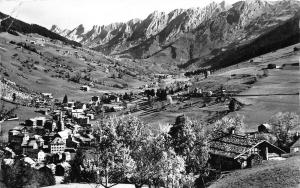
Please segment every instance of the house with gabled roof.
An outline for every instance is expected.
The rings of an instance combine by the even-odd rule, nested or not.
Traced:
[[[300,139],[298,139],[290,148],[290,153],[300,152]]]
[[[49,145],[50,145],[50,153],[54,154],[57,153],[63,153],[65,149],[65,143],[63,139],[59,137],[54,138]]]
[[[286,152],[265,140],[260,140],[258,139],[232,133],[217,132],[213,139],[209,141],[210,151],[210,155],[211,157],[209,162],[212,168],[217,169],[224,170],[228,170],[237,169],[254,166],[261,163],[262,160],[268,160],[272,157],[280,156]]]

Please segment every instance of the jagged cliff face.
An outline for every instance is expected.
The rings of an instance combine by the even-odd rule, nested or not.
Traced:
[[[109,46],[115,46],[116,50],[120,46],[125,45],[129,47],[136,45],[162,32],[160,40],[165,41],[170,41],[182,33],[190,31],[197,27],[202,21],[208,18],[215,13],[225,10],[223,4],[213,3],[202,9],[198,8],[183,10],[185,9],[177,9],[167,14],[163,12],[154,11],[144,20],[133,19],[125,23],[114,23],[109,25],[101,26],[95,25],[90,31],[84,32],[85,28],[81,25],[70,31],[64,34],[61,29],[57,29],[57,26],[52,26],[51,30],[68,38],[81,43],[89,47],[101,47],[102,45]],[[122,44],[116,45],[116,41],[122,42]],[[114,52],[115,48],[110,51]]]
[[[67,36],[67,34],[71,31],[67,29],[62,29],[57,26],[58,25],[53,25],[50,30],[51,31],[58,34],[62,36]]]
[[[151,58],[157,60],[169,58],[176,63],[184,67],[188,67],[195,62],[205,62],[215,56],[235,46],[246,43],[262,35],[295,16],[296,12],[300,10],[300,5],[299,1],[287,0],[283,1],[269,2],[262,0],[248,0],[244,1],[240,1],[232,5],[228,5],[223,2],[219,4],[212,3],[203,8],[181,9],[177,9],[169,13],[158,12],[156,11],[152,13],[144,20],[131,20],[126,23],[116,23],[105,26],[94,26],[89,32],[84,32],[83,26],[81,25],[66,34],[54,27],[52,31],[56,32],[70,39],[74,40],[104,53],[112,55],[123,55],[130,56],[134,58]]]

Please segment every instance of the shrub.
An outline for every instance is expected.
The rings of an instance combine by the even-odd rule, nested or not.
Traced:
[[[6,72],[2,73],[5,75],[3,76],[9,77],[9,74]]]
[[[81,74],[82,73],[79,72],[75,73],[75,74],[71,76],[69,80],[75,82],[75,83],[79,83],[81,79]]]
[[[268,64],[267,68],[270,69],[276,69],[276,64]]]
[[[125,87],[121,84],[114,84],[113,87],[120,88],[121,88],[121,89]]]

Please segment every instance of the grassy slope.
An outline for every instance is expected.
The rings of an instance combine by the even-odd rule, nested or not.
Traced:
[[[238,113],[245,116],[246,130],[256,130],[258,125],[261,123],[267,122],[273,115],[279,112],[295,112],[300,115],[299,100],[299,95],[296,95],[297,91],[299,94],[300,82],[300,76],[299,67],[295,67],[291,70],[269,70],[269,76],[261,79],[257,82],[249,89],[241,93],[243,95],[253,95],[255,96],[238,97],[238,100],[247,105]],[[299,52],[294,54],[293,49],[295,46],[299,47],[300,43],[292,46],[270,53],[258,57],[254,59],[254,62],[259,62],[261,63],[249,65],[249,63],[242,63],[239,68],[233,67],[219,74],[221,76],[228,76],[232,74],[252,73],[253,74],[262,74],[261,68],[266,67],[269,63],[273,63],[277,65],[296,63],[299,63]],[[286,95],[279,95],[275,96],[271,94],[288,94]]]
[[[131,88],[137,87],[144,83],[136,78],[126,75],[121,79],[110,79],[110,73],[105,73],[105,69],[104,66],[110,66],[110,71],[113,73],[117,72],[121,68],[126,69],[126,67],[134,68],[138,71],[139,69],[129,62],[122,66],[122,64],[115,66],[99,53],[95,53],[93,55],[74,49],[69,46],[63,46],[51,44],[48,44],[43,47],[35,46],[39,51],[43,53],[43,56],[30,52],[26,50],[16,49],[16,45],[5,43],[12,40],[18,42],[25,41],[25,39],[32,40],[32,38],[21,35],[18,37],[4,33],[0,33],[0,46],[2,50],[0,50],[1,62],[0,70],[1,69],[9,74],[8,79],[13,81],[22,86],[37,92],[51,92],[57,98],[62,98],[66,93],[70,99],[88,101],[91,96],[108,91],[119,91],[118,88],[109,87],[115,83],[124,84],[128,84],[130,90]],[[52,77],[54,75],[59,75],[54,71],[61,70],[68,71],[63,68],[51,68],[56,65],[63,65],[71,67],[73,72],[69,72],[73,75],[76,71],[84,70],[91,66],[96,67],[91,72],[92,79],[97,80],[101,80],[111,85],[98,85],[89,92],[83,92],[79,90],[80,86],[85,83],[77,84],[73,82],[69,82],[65,79]],[[73,54],[76,50],[81,55],[85,56],[88,60],[92,59],[98,63],[95,63],[91,61],[85,61],[75,58],[73,55],[63,55],[62,52],[68,50]],[[26,60],[30,62],[26,64],[34,64],[37,67],[37,70],[32,69],[30,70],[22,66]],[[51,69],[46,74],[43,69]],[[15,54],[19,55],[15,58],[11,57]],[[33,63],[36,61],[40,62],[37,64]]]
[[[300,187],[300,156],[295,156],[283,161],[265,161],[262,165],[248,169],[242,170],[238,170],[233,172],[211,185],[210,188],[231,188],[267,187],[277,188],[290,187]]]

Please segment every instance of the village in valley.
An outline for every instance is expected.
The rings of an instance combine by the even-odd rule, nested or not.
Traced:
[[[85,165],[96,164],[94,152],[99,146],[104,125],[111,125],[115,121],[132,122],[131,118],[138,117],[144,118],[150,124],[155,121],[149,121],[146,117],[153,115],[159,117],[163,114],[174,113],[174,117],[170,118],[170,123],[166,123],[163,127],[171,127],[170,132],[181,129],[188,124],[192,122],[189,116],[179,111],[186,108],[190,110],[197,105],[198,110],[211,111],[215,115],[206,117],[210,121],[205,125],[214,124],[207,141],[209,146],[208,153],[209,172],[206,177],[208,183],[218,173],[226,172],[237,169],[251,168],[260,165],[265,160],[286,160],[288,154],[297,153],[300,149],[300,136],[296,124],[289,128],[297,131],[287,132],[291,140],[287,143],[279,143],[278,137],[274,132],[274,127],[266,121],[259,124],[254,129],[247,129],[241,117],[238,112],[244,105],[236,99],[242,91],[229,91],[230,81],[215,87],[215,83],[209,85],[207,82],[217,79],[216,74],[204,69],[198,77],[193,76],[160,74],[154,75],[152,82],[130,92],[119,92],[101,93],[97,96],[92,96],[85,102],[70,100],[66,94],[63,98],[55,98],[52,93],[41,93],[29,94],[20,90],[15,83],[2,76],[1,82],[2,96],[2,103],[9,103],[17,105],[17,108],[27,108],[34,109],[37,115],[20,121],[17,112],[12,110],[2,123],[2,148],[1,152],[3,169],[8,165],[12,165],[17,158],[21,158],[33,168],[38,170],[48,168],[56,176],[55,183],[62,183],[72,168],[72,162],[80,150],[85,154]],[[251,82],[254,76],[246,75],[231,75],[233,82]],[[93,86],[85,85],[78,85],[78,92],[89,93]],[[274,69],[267,66],[261,74],[283,67],[279,65]],[[289,113],[279,116],[282,117],[299,118],[296,114]],[[197,80],[197,85],[192,82],[193,78]],[[156,133],[162,127],[156,126]],[[5,126],[12,127],[8,131]],[[265,79],[266,75],[258,79]],[[201,83],[206,86],[201,88]],[[16,125],[15,128],[9,125]]]
[[[245,35],[240,45],[235,41],[226,47],[219,47],[202,56],[195,57],[196,45],[188,44],[191,40],[189,28],[171,43],[156,46],[155,40],[164,38],[158,34],[147,38],[145,47],[142,39],[132,42],[133,38],[140,35],[133,32],[132,38],[112,40],[113,45],[108,43],[95,47],[93,42],[101,37],[96,37],[87,42],[83,43],[70,36],[64,36],[53,26],[51,31],[37,25],[28,24],[1,13],[0,18],[0,178],[0,188],[39,187],[59,188],[80,187],[138,187],[194,187],[198,188],[283,187],[296,187],[300,185],[300,99],[299,95],[300,77],[299,67],[300,45],[300,32],[298,28],[296,37],[263,45],[259,41],[270,41],[281,32],[283,23],[290,24],[289,20],[280,22],[279,26],[253,39]],[[298,3],[292,1],[279,4],[281,9]],[[299,23],[299,13],[290,19]],[[113,37],[128,37],[122,32]],[[231,26],[231,20],[227,16],[228,27],[239,28]],[[199,25],[194,32],[207,26]],[[275,21],[281,20],[287,19],[283,16]],[[188,57],[184,63],[181,58]],[[233,5],[241,8],[238,3]],[[9,23],[12,18],[14,25]],[[192,40],[198,40],[198,35]]]

